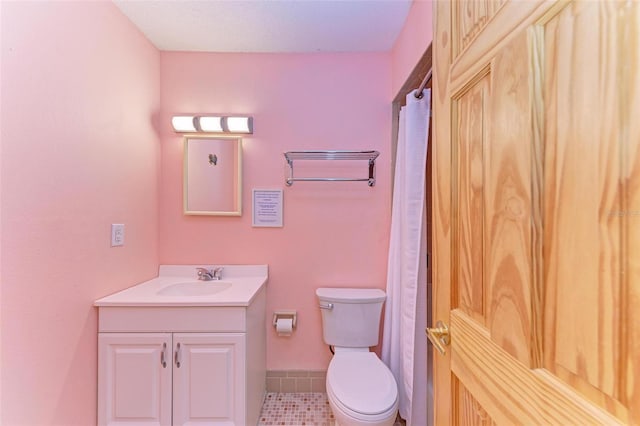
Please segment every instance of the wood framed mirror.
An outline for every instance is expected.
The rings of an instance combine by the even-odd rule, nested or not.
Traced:
[[[205,135],[189,135],[184,137],[184,186],[183,190],[184,210],[184,215],[235,216],[241,216],[242,182],[242,139],[238,137],[229,137]]]

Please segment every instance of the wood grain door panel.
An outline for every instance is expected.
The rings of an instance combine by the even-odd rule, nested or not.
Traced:
[[[640,424],[640,295],[640,6],[640,2],[543,1],[507,2],[489,1],[436,2],[434,48],[433,240],[434,244],[434,320],[450,322],[451,346],[445,357],[435,356],[436,424],[560,424],[623,423]]]

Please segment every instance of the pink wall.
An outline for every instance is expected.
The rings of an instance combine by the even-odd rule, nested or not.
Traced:
[[[0,102],[0,321],[1,321],[2,303],[2,267],[3,263],[2,256],[2,225],[2,185],[2,138],[4,134],[2,127],[2,102]],[[3,417],[2,402],[2,385],[3,381],[2,366],[2,331],[1,322],[0,323],[0,425],[2,422]],[[0,2],[0,59],[2,59],[2,55],[4,51],[4,46],[2,43],[3,36],[2,27],[2,2]],[[2,90],[3,72],[0,60],[0,101],[2,98]]]
[[[222,54],[163,52],[161,56],[162,91],[162,190],[160,208],[160,263],[251,263],[269,265],[268,320],[275,309],[296,309],[299,315],[299,326],[291,338],[278,337],[269,325],[267,369],[325,369],[331,354],[322,340],[320,314],[314,292],[319,286],[385,286],[390,216],[390,93],[391,79],[389,54]],[[205,113],[244,113],[254,116],[254,134],[244,138],[243,215],[239,217],[196,217],[182,215],[182,140],[170,127],[170,115],[184,112]],[[376,164],[377,184],[372,189],[362,182],[296,182],[291,188],[284,185],[285,168],[284,151],[303,149],[374,149],[382,152]],[[251,188],[284,188],[284,228],[252,228]],[[366,162],[351,166],[358,176],[367,175]],[[327,161],[319,169],[329,175],[334,164]]]
[[[159,54],[109,2],[0,2],[1,33],[0,172],[0,316],[0,425],[87,425],[96,422],[96,311],[90,306],[95,299],[156,275],[158,263],[269,263],[268,309],[297,309],[300,326],[291,338],[280,338],[268,327],[268,369],[325,369],[331,355],[322,341],[320,316],[313,290],[320,286],[385,286],[390,214],[390,102],[431,40],[431,2],[415,1],[402,34],[390,54]],[[255,134],[244,139],[244,215],[239,218],[182,216],[182,142],[169,128],[169,117],[176,112],[245,112],[255,116]],[[376,164],[378,183],[373,189],[362,183],[298,183],[285,188],[283,151],[299,149],[377,149],[382,153]],[[284,229],[251,228],[250,188],[284,188]],[[126,224],[126,246],[109,248],[109,226],[115,222]],[[158,141],[154,126],[161,132],[162,158]],[[364,174],[366,168],[358,163],[353,171]]]
[[[154,276],[157,272],[157,222],[160,145],[153,126],[160,106],[160,54],[110,2],[2,2],[1,105],[1,150],[2,261],[1,270],[2,425],[90,425],[96,422],[97,316],[91,302],[100,297]],[[126,246],[110,249],[110,223],[126,223]]]
[[[392,59],[392,78],[391,99],[395,97],[417,63],[427,49],[433,38],[432,10],[433,2],[429,0],[414,0],[403,28],[395,43],[391,53]]]

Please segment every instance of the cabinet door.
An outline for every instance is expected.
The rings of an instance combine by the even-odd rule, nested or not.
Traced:
[[[174,338],[174,369],[173,398],[174,404],[173,425],[245,425],[245,335],[237,333],[223,333],[209,334],[187,333],[181,334],[175,333]]]
[[[149,425],[171,425],[171,333],[99,333],[98,374],[98,425],[122,425],[134,423]]]

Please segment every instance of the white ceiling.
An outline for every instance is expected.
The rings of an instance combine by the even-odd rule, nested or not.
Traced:
[[[114,0],[115,4],[146,36],[158,49],[168,51],[255,52],[361,52],[390,51],[406,19],[412,0],[153,0]]]

